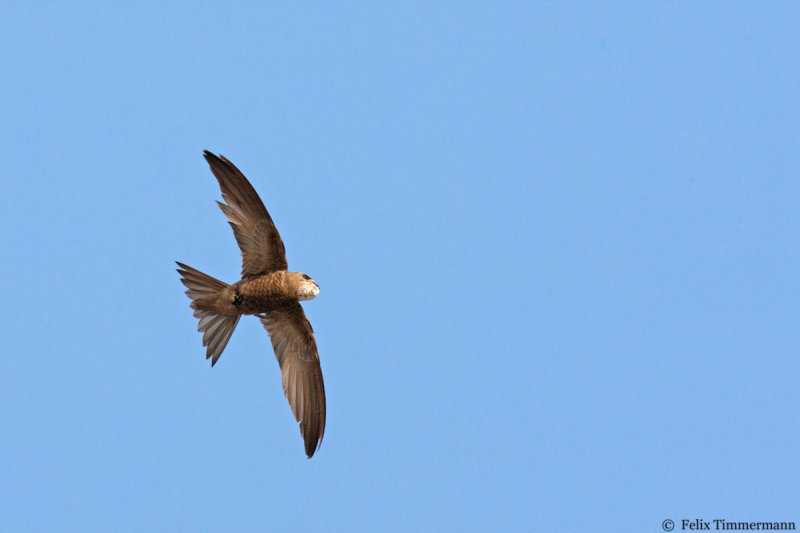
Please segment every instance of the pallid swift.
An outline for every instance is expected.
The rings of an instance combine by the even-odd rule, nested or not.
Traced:
[[[260,318],[269,335],[282,375],[282,386],[305,443],[305,452],[310,459],[321,443],[325,428],[326,406],[323,380],[314,333],[299,301],[313,299],[319,292],[319,286],[306,274],[289,271],[282,240],[269,214],[255,190],[242,173],[226,158],[204,151],[204,155],[219,184],[224,202],[217,202],[231,225],[242,255],[242,279],[232,284],[227,284],[177,261],[182,282],[187,288],[186,294],[192,301],[190,305],[199,321],[198,331],[203,331],[203,346],[207,346],[207,358],[211,358],[212,366],[217,362],[242,315],[254,315]]]

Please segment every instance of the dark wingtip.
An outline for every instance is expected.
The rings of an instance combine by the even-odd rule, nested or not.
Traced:
[[[315,453],[319,448],[321,444],[321,439],[317,440],[319,441],[313,443],[309,443],[306,447],[306,452],[308,460],[309,459],[311,459]]]
[[[213,153],[208,150],[204,150],[203,153],[204,157],[209,165],[213,165],[213,163],[223,162],[225,161],[224,157],[219,156]]]
[[[234,165],[222,155],[217,155],[205,149],[203,153],[207,162],[213,171],[214,167],[221,165],[229,170],[239,171]]]

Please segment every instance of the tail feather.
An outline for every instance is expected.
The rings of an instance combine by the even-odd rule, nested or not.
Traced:
[[[224,289],[229,285],[221,281],[184,264],[177,261],[179,267],[178,272],[181,276],[181,282],[187,287],[186,294],[191,299],[195,317],[199,319],[198,330],[203,332],[203,346],[207,347],[206,359],[211,358],[213,367],[216,363],[227,344],[239,320],[240,316],[219,315],[210,310],[200,309],[195,306],[195,301],[200,298],[213,295]]]

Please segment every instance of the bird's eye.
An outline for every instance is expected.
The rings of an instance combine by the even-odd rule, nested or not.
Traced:
[[[306,280],[310,280],[311,278],[307,274],[303,274],[303,278]]]

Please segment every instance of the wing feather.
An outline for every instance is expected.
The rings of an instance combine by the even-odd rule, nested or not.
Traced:
[[[295,418],[299,422],[301,434],[304,440],[305,450],[310,459],[321,443],[325,431],[326,404],[323,378],[315,339],[312,328],[299,303],[295,303],[280,310],[270,312],[260,320],[270,335],[272,345],[282,373],[282,384],[285,395]]]
[[[215,155],[208,151],[204,151],[204,155],[214,175],[218,181],[225,203],[217,202],[231,225],[242,255],[242,278],[252,277],[280,270],[288,270],[288,265],[285,254],[285,248],[275,225],[259,196],[246,178],[233,163],[222,156]]]

